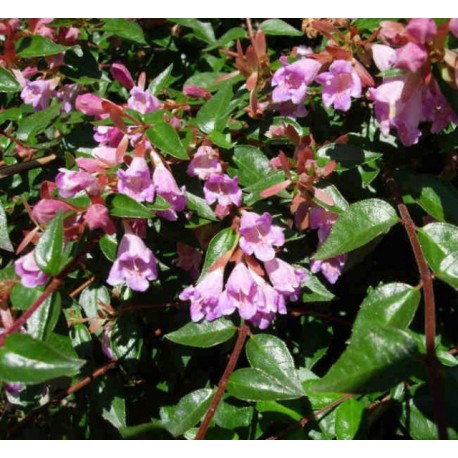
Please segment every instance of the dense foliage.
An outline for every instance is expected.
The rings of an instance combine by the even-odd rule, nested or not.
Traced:
[[[305,19],[301,20],[95,19],[1,19],[0,28],[0,438],[305,439],[411,439],[458,438],[458,299],[458,194],[456,187],[458,140],[458,19]]]

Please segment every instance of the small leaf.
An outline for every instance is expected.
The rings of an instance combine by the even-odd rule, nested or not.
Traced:
[[[121,38],[132,41],[139,44],[146,44],[146,43],[143,31],[139,24],[133,20],[128,20],[120,18],[111,18],[109,19],[104,19],[105,24],[102,28],[104,31],[112,35],[115,35]]]
[[[173,64],[171,64],[155,78],[152,80],[148,88],[151,94],[155,96],[159,94],[163,88],[167,88],[172,80],[172,76],[171,73],[173,69]]]
[[[34,251],[35,260],[40,270],[51,276],[57,275],[62,270],[64,258],[63,250],[64,246],[63,229],[63,217],[62,212],[58,212],[58,213],[49,224],[45,231],[41,236]]]
[[[187,160],[189,157],[175,129],[169,124],[163,121],[154,122],[154,126],[146,131],[146,134],[151,143],[160,149],[164,153],[179,159]]]
[[[15,251],[14,250],[8,233],[7,226],[7,221],[5,212],[2,204],[0,201],[0,249],[11,252]]]
[[[219,221],[215,214],[211,208],[204,199],[193,194],[189,192],[186,192],[187,204],[187,208],[192,211],[196,213],[197,215],[210,221]]]
[[[208,410],[213,394],[213,390],[209,389],[199,389],[183,397],[176,406],[164,408],[161,409],[161,417],[166,428],[173,436],[177,437],[182,435],[187,431],[198,423]]]
[[[115,193],[108,196],[106,200],[106,203],[111,215],[116,217],[137,218],[150,218],[154,215],[153,211],[149,209],[141,203],[124,194],[119,193]]]
[[[77,374],[84,361],[78,359],[70,358],[62,354],[49,345],[26,334],[21,334],[17,333],[9,336],[6,340],[4,346],[0,348],[0,380],[7,382],[18,382],[26,384],[32,384],[41,383],[55,378],[64,376],[69,377]]]
[[[131,315],[126,315],[124,316],[120,316],[116,321],[111,331],[111,348],[115,356],[126,369],[130,371],[135,369],[142,353],[143,345],[143,328],[140,324],[135,316]]]
[[[101,310],[103,304],[110,305],[110,294],[107,288],[104,286],[92,284],[83,290],[79,298],[79,303],[83,309],[85,314],[87,318],[99,318],[99,310]]]
[[[21,91],[21,86],[14,76],[5,68],[0,66],[0,93],[15,93]]]
[[[17,133],[17,138],[22,141],[31,142],[33,137],[47,129],[59,114],[60,112],[60,103],[49,107],[44,110],[34,113],[29,116],[23,118],[19,121]]]
[[[164,211],[170,209],[171,207],[170,203],[168,201],[158,194],[156,194],[155,199],[153,203],[147,203],[145,204],[148,209],[155,211]]]
[[[33,315],[29,319],[27,322],[27,333],[37,339],[46,341],[50,337],[52,332],[56,326],[61,312],[61,299],[59,293],[54,293],[49,297],[45,301]],[[39,297],[41,293],[37,295]]]
[[[280,19],[268,19],[260,24],[260,28],[268,35],[277,36],[303,36],[303,33],[290,25],[286,22]]]
[[[200,280],[201,280],[211,267],[230,250],[234,247],[237,239],[237,234],[230,228],[226,228],[221,231],[213,237],[208,246],[203,266],[201,272]]]
[[[355,438],[363,418],[365,407],[363,403],[352,398],[350,398],[340,405],[337,408],[335,412],[335,432],[338,440],[351,440]]]
[[[203,22],[193,18],[170,18],[169,21],[176,23],[184,27],[192,28],[195,37],[212,45],[216,40],[213,29],[211,23],[207,22]]]
[[[226,82],[212,98],[205,103],[199,111],[196,117],[197,126],[205,133],[209,134],[214,131],[223,131],[226,126],[230,111],[230,105],[233,95],[232,86],[231,82]]]
[[[315,259],[328,259],[343,253],[347,253],[366,244],[378,236],[388,231],[392,226],[398,222],[398,217],[393,207],[387,203],[379,199],[368,199],[350,205],[344,214],[340,215],[333,227],[329,236],[313,257]]]
[[[232,322],[224,318],[221,318],[213,322],[205,321],[198,323],[190,322],[176,331],[166,334],[165,337],[171,341],[178,344],[201,348],[209,348],[224,342],[230,339],[234,335],[236,328]]]
[[[65,46],[55,43],[51,40],[45,37],[38,35],[31,35],[33,36],[26,37],[19,40],[16,45],[16,52],[19,57],[25,58],[29,58],[49,56],[59,54],[64,52],[69,48]]]

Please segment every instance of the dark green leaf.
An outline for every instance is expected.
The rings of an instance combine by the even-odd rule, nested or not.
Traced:
[[[99,244],[100,248],[103,253],[107,258],[109,260],[113,262],[115,261],[116,257],[117,248],[118,244],[115,236],[110,236],[112,235],[105,234],[105,235],[101,237]]]
[[[228,47],[229,44],[234,41],[241,38],[245,38],[247,35],[247,31],[240,27],[234,27],[225,33],[213,44],[205,49],[205,51],[209,51],[217,48]]]
[[[154,211],[164,211],[170,209],[171,207],[170,203],[160,195],[156,194],[154,202],[152,204],[148,203],[146,203],[147,208]]]
[[[14,76],[5,68],[0,66],[0,92],[15,93],[21,91],[21,86]]]
[[[120,18],[113,18],[109,19],[104,19],[105,24],[102,29],[106,32],[112,35],[115,35],[121,38],[140,44],[146,44],[146,43],[143,31],[139,24],[133,20],[128,20]]]
[[[187,208],[195,213],[199,216],[203,218],[207,219],[211,221],[219,221],[215,214],[211,208],[204,199],[188,192],[186,192],[187,202]]]
[[[45,37],[38,35],[34,35],[32,36],[26,37],[19,40],[16,45],[16,52],[19,57],[26,58],[30,58],[48,56],[59,54],[65,52],[68,48],[68,47],[55,43],[51,40]]]
[[[393,207],[384,201],[377,199],[368,199],[350,205],[345,213],[342,214],[335,223],[329,236],[314,256],[314,259],[326,259],[331,258],[340,254],[349,252],[366,244],[378,236],[386,232],[399,221],[396,212]]]
[[[154,214],[152,210],[148,209],[146,206],[139,202],[124,194],[119,193],[115,193],[108,196],[106,200],[106,203],[111,215],[116,217],[137,218],[151,218]]]
[[[27,322],[27,333],[37,339],[46,341],[49,338],[57,323],[61,312],[61,299],[59,293],[54,293],[49,297],[48,297],[35,313],[31,316]],[[38,294],[38,298],[40,294]]]
[[[237,240],[237,234],[230,228],[226,228],[221,231],[213,237],[208,246],[204,262],[201,273],[201,278],[203,278],[210,268],[217,261],[226,253],[231,249],[232,249]]]
[[[231,82],[226,82],[212,98],[205,103],[199,111],[196,117],[197,126],[204,132],[208,134],[214,131],[223,131],[226,126],[230,111],[230,105],[233,95],[232,86]]]
[[[279,36],[303,36],[303,33],[290,25],[286,22],[280,19],[268,19],[260,24],[260,28],[268,35]]]
[[[175,129],[169,124],[163,121],[154,122],[154,126],[146,131],[147,136],[151,143],[160,149],[164,153],[179,159],[187,160],[189,157]]]
[[[261,180],[265,180],[270,176],[277,174],[269,165],[269,160],[262,151],[255,147],[247,145],[239,145],[235,147],[233,159],[238,168],[236,174],[239,180],[239,183],[245,187],[247,186],[254,185]]]
[[[354,439],[360,427],[361,421],[362,421],[365,407],[361,401],[352,398],[347,400],[339,406],[337,408],[335,412],[335,432],[338,440],[350,440]]]
[[[116,321],[111,331],[111,347],[116,359],[119,359],[126,368],[133,368],[139,360],[143,346],[143,329],[134,315],[126,315],[124,316],[120,316]]]
[[[216,40],[213,29],[211,23],[207,22],[202,22],[196,19],[192,18],[172,18],[168,20],[184,27],[192,28],[195,37],[210,44],[214,43]]]
[[[103,377],[95,379],[93,383],[91,383],[91,408],[95,410],[102,417],[113,425],[117,429],[126,427],[126,403],[125,394],[123,391],[123,386],[115,375],[109,374]]]
[[[222,428],[233,430],[237,428],[248,427],[250,426],[253,416],[254,411],[253,407],[238,407],[228,403],[229,402],[222,401],[219,405],[216,411],[214,418],[215,423]]]
[[[85,314],[87,318],[99,318],[99,312],[104,304],[109,305],[111,301],[110,300],[110,295],[108,289],[104,286],[96,285],[92,284],[83,290],[79,298],[79,303],[83,309]]]
[[[4,346],[0,348],[0,380],[7,382],[20,382],[26,384],[32,384],[41,383],[58,377],[67,376],[72,376],[77,374],[84,361],[67,357],[42,341],[33,339],[30,335],[17,333],[9,336],[6,340]]]
[[[155,78],[154,78],[147,89],[155,96],[159,94],[163,88],[167,88],[171,81],[172,81],[172,77],[171,73],[173,69],[173,64],[171,64]]]
[[[60,105],[56,104],[49,107],[44,110],[34,113],[29,116],[23,118],[19,121],[17,133],[17,139],[30,143],[32,137],[44,131],[53,122],[60,112]]]
[[[236,328],[232,322],[224,318],[221,318],[212,322],[204,321],[200,323],[195,323],[191,322],[176,331],[166,334],[165,337],[171,341],[183,345],[201,348],[209,348],[224,342],[230,339],[234,335]]]
[[[7,228],[7,221],[5,212],[2,204],[0,201],[0,249],[11,252],[15,251],[10,240]]]

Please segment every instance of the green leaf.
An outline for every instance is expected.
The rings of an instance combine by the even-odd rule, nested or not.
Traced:
[[[449,284],[454,288],[458,290],[458,227],[445,223],[432,223],[425,226],[418,231],[418,236],[427,261],[430,267],[438,278]]]
[[[335,432],[338,440],[350,440],[354,439],[360,427],[361,421],[362,421],[365,408],[364,404],[356,399],[350,398],[340,405],[337,408],[335,412]]]
[[[237,235],[231,228],[227,228],[222,230],[217,234],[213,237],[208,246],[203,266],[201,272],[200,280],[206,275],[208,271],[213,265],[217,261],[226,253],[231,249],[232,249],[237,240]]]
[[[21,91],[21,86],[14,76],[5,68],[0,66],[0,92],[11,93],[15,93]]]
[[[16,52],[19,57],[26,58],[30,58],[48,56],[59,54],[64,52],[69,48],[65,46],[55,43],[51,40],[45,37],[38,35],[34,35],[32,36],[26,37],[19,40],[16,45]]]
[[[155,96],[159,94],[163,88],[169,87],[167,86],[172,82],[172,77],[171,73],[173,69],[173,64],[171,64],[155,78],[152,80],[148,88],[150,93]]]
[[[387,390],[408,378],[413,372],[419,356],[415,340],[405,331],[394,328],[386,328],[378,326],[366,329],[364,333],[356,333],[352,338],[346,350],[320,381],[313,385],[313,390],[321,392],[350,393],[368,393]]]
[[[154,126],[146,131],[146,134],[151,143],[160,149],[164,153],[179,159],[187,160],[189,157],[175,129],[169,124],[163,121],[154,122]]]
[[[219,405],[216,411],[214,418],[215,423],[220,427],[230,430],[233,430],[237,428],[249,427],[251,423],[253,416],[254,411],[253,407],[238,407],[227,402],[222,401]]]
[[[30,143],[33,137],[42,132],[51,125],[51,124],[60,113],[60,103],[49,107],[44,110],[34,113],[29,116],[23,118],[19,121],[17,133],[16,134],[18,139]]]
[[[239,180],[239,183],[245,187],[247,186],[254,185],[260,181],[265,180],[269,177],[277,173],[269,166],[269,160],[262,151],[255,147],[247,145],[239,145],[235,147],[233,159],[238,168],[236,172]]]
[[[315,259],[328,259],[343,253],[347,253],[366,244],[378,236],[388,231],[399,220],[395,210],[391,205],[379,199],[368,199],[350,205],[345,213],[341,214],[333,227],[329,236],[313,257]]]
[[[224,84],[212,98],[203,105],[197,114],[196,119],[197,125],[201,131],[208,134],[214,131],[223,131],[226,126],[230,113],[230,103],[233,97],[232,84],[230,81]]]
[[[448,182],[430,175],[418,174],[403,171],[394,173],[396,181],[400,186],[403,193],[408,195],[429,214],[441,222],[449,222],[453,224],[458,224],[458,192],[453,185]]]
[[[49,297],[45,301],[29,319],[27,322],[27,333],[33,337],[40,340],[48,340],[57,324],[61,311],[61,299],[59,293],[54,293]],[[41,292],[37,295],[37,299],[41,293]]]
[[[78,359],[70,358],[62,354],[49,345],[26,334],[21,334],[17,333],[9,336],[6,340],[4,346],[0,348],[0,380],[7,382],[18,382],[26,384],[35,384],[44,382],[55,378],[64,376],[69,377],[77,374],[84,361]]]
[[[104,286],[92,284],[83,290],[79,298],[79,303],[83,309],[85,314],[87,318],[99,318],[99,310],[101,310],[102,305],[105,304],[109,305],[111,303],[109,290]]]
[[[117,429],[126,427],[126,399],[122,384],[120,382],[116,373],[114,376],[112,373],[96,379],[91,384],[91,409],[93,409],[101,416],[110,423]]]
[[[274,336],[267,334],[257,334],[252,337],[247,344],[246,349],[247,358],[252,367],[263,371],[274,377],[284,388],[295,394],[299,397],[304,394],[295,368],[293,359],[285,343],[280,339]]]
[[[353,333],[359,332],[364,334],[368,328],[374,325],[390,327],[395,327],[401,329],[407,329],[413,319],[421,298],[420,290],[409,285],[401,283],[391,283],[381,286],[370,292],[363,302],[354,324],[353,329]]]
[[[128,20],[120,18],[113,18],[109,19],[104,19],[104,25],[101,29],[108,33],[133,42],[140,44],[146,44],[146,43],[143,31],[139,24],[133,20]]]
[[[55,276],[62,270],[64,259],[63,247],[64,249],[63,224],[63,217],[62,212],[58,212],[57,214],[49,224],[45,231],[41,236],[34,251],[35,260],[40,270],[51,276]]]
[[[213,389],[199,389],[182,397],[177,405],[161,409],[161,417],[164,425],[171,434],[176,437],[183,435],[187,431],[198,423],[208,410],[213,396]]]
[[[332,301],[336,296],[331,292],[322,284],[318,278],[311,273],[312,272],[307,271],[307,278],[301,285],[307,289],[303,292],[302,299],[303,302],[327,302]]]
[[[124,316],[120,316],[116,321],[111,332],[111,348],[116,358],[129,370],[135,368],[140,358],[143,347],[143,329],[135,316],[131,315],[126,315]]]
[[[205,23],[193,18],[170,18],[168,20],[184,27],[192,28],[195,37],[212,45],[216,40],[212,26],[209,22]]]
[[[190,322],[176,331],[166,334],[165,337],[171,341],[178,344],[201,348],[209,348],[224,342],[230,339],[234,335],[236,328],[232,322],[225,318],[221,318],[213,322],[205,321],[198,323]]]
[[[116,239],[116,235],[110,235],[106,234],[102,236],[99,242],[99,246],[101,250],[108,260],[113,262],[116,260],[116,256],[118,244]]]
[[[221,72],[204,72],[200,73],[197,73],[188,78],[182,86],[185,87],[191,85],[195,85],[203,88],[209,91],[214,91],[223,86],[224,86],[224,82],[217,81],[219,77],[223,76],[225,74]]]
[[[168,201],[158,194],[156,194],[155,199],[153,203],[147,203],[145,204],[148,209],[155,211],[164,211],[170,209],[171,207],[170,203]]]
[[[217,48],[228,47],[229,44],[237,39],[246,38],[247,34],[246,30],[240,27],[234,27],[225,33],[213,44],[203,50],[207,52]]]
[[[15,251],[14,250],[8,233],[7,226],[7,221],[5,212],[2,204],[0,201],[0,249],[11,252]]]
[[[204,199],[193,194],[189,192],[186,192],[187,204],[187,208],[195,213],[199,216],[203,218],[207,219],[211,221],[219,221],[215,214],[211,208]]]
[[[303,33],[290,25],[286,22],[280,19],[268,19],[260,24],[260,28],[268,35],[277,36],[303,36]]]
[[[108,196],[106,200],[106,203],[111,215],[116,217],[137,218],[150,218],[154,215],[153,211],[149,209],[143,204],[139,202],[124,194],[119,193],[115,193]]]

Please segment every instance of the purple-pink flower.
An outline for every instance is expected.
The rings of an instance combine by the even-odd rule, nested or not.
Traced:
[[[146,201],[149,202],[153,202],[155,195],[155,188],[152,181],[150,169],[145,159],[141,157],[134,157],[130,165],[126,171],[120,169],[117,173],[118,178],[119,178],[117,187],[119,192],[128,196],[140,202]]]
[[[218,202],[215,214],[221,218],[226,217],[232,204],[237,206],[241,206],[242,196],[242,192],[238,184],[238,176],[231,179],[228,175],[214,174],[209,177],[204,186],[204,192],[205,198],[208,204],[213,204],[214,202]]]
[[[290,300],[295,301],[298,299],[302,282],[306,280],[307,275],[304,269],[295,267],[277,257],[272,260],[264,263],[269,279],[276,291],[283,295]]]
[[[311,84],[315,78],[321,66],[321,64],[315,60],[307,58],[303,58],[293,63],[288,65],[286,57],[282,56],[280,60],[283,66],[275,72],[272,79],[272,85],[274,89],[272,93],[272,103],[278,104],[281,112],[286,115],[305,116],[307,112],[303,104],[307,93],[307,86]]]
[[[68,113],[73,110],[76,98],[81,87],[77,84],[67,84],[62,87],[57,93],[57,97],[60,102],[62,102],[62,107],[61,111],[64,113]]]
[[[190,311],[192,320],[196,322],[205,317],[208,321],[212,321],[220,317],[221,313],[218,308],[218,303],[220,295],[223,289],[223,283],[224,267],[221,267],[207,273],[200,282],[193,286],[192,285],[183,290],[179,297],[181,301],[190,300],[191,304]]]
[[[89,173],[82,171],[72,171],[64,168],[60,168],[59,173],[56,177],[55,182],[59,190],[60,196],[66,198],[72,198],[79,192],[85,190],[91,195],[98,194],[100,190],[99,186],[94,176]]]
[[[75,106],[76,109],[87,115],[94,116],[105,114],[105,110],[102,105],[103,100],[99,96],[90,93],[86,93],[76,97]]]
[[[433,19],[429,18],[412,18],[406,27],[406,30],[412,39],[413,38],[418,44],[423,44],[431,40],[436,35],[437,31],[437,27]]]
[[[285,242],[285,238],[281,228],[272,224],[272,216],[266,212],[261,215],[252,212],[244,211],[241,218],[240,233],[240,237],[239,244],[243,252],[250,255],[253,254],[261,261],[269,261],[275,258],[275,253],[274,246],[281,247]]]
[[[113,63],[110,68],[110,72],[114,78],[118,81],[125,87],[130,91],[134,86],[134,82],[132,77],[129,71],[123,64],[119,63]]]
[[[442,93],[436,81],[434,79],[429,85],[423,87],[423,101],[422,105],[423,111],[423,115],[425,119],[432,122],[431,131],[433,133],[437,133],[445,128],[452,122],[458,125],[458,117],[452,109]]]
[[[140,87],[136,86],[131,89],[130,94],[131,96],[128,100],[128,107],[142,114],[146,114],[157,110],[161,108],[161,104],[159,100],[155,97],[147,90],[142,90]]]
[[[107,281],[107,283],[113,286],[126,282],[129,287],[135,291],[146,291],[149,286],[149,281],[157,280],[157,269],[155,257],[152,252],[145,244],[140,237],[133,234],[125,234],[122,239],[119,246],[117,257],[110,271]]]
[[[84,221],[88,226],[90,230],[101,229],[108,234],[113,234],[116,230],[115,226],[109,215],[107,207],[102,204],[92,204],[87,210],[84,216]]]
[[[21,283],[25,286],[30,288],[40,286],[45,284],[48,280],[48,276],[40,270],[34,259],[34,251],[32,251],[27,254],[21,257],[15,261],[15,272],[21,279]]]
[[[220,161],[218,152],[210,146],[200,146],[197,150],[190,162],[187,169],[187,173],[191,176],[195,176],[202,180],[207,180],[212,174],[222,173],[222,167]]]
[[[408,72],[415,72],[421,68],[423,64],[427,61],[428,55],[424,46],[409,42],[404,46],[396,50],[396,56],[395,67]]]
[[[110,147],[116,148],[119,144],[123,137],[123,133],[116,127],[108,126],[95,126],[94,129],[95,133],[93,137],[95,141],[96,141],[102,146],[108,145]]]
[[[323,86],[322,96],[324,105],[329,108],[332,104],[336,110],[347,111],[351,108],[351,97],[357,98],[361,97],[362,86],[360,78],[350,62],[343,60],[336,60],[331,65],[328,72],[324,72],[318,75],[316,81]]]
[[[59,200],[53,199],[42,199],[33,207],[32,214],[33,218],[40,224],[46,223],[52,220],[60,210],[63,214],[72,210],[71,206],[65,202]]]
[[[55,83],[51,80],[37,80],[35,81],[28,81],[24,87],[21,92],[21,97],[24,103],[31,104],[36,111],[41,111],[48,107],[50,100],[54,95],[54,89]]]

